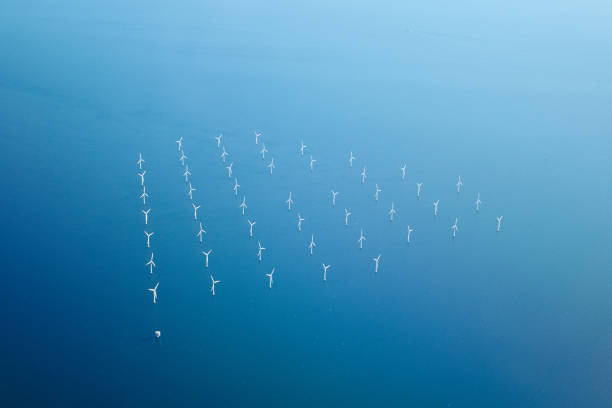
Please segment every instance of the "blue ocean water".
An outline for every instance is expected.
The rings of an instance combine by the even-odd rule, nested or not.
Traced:
[[[521,2],[498,2],[307,2],[121,2],[25,1],[0,4],[0,168],[2,179],[3,270],[0,402],[2,406],[241,406],[600,407],[612,406],[612,300],[610,219],[612,139],[611,107],[612,9],[607,2]],[[137,154],[144,154],[152,246],[157,266],[152,277],[148,272]],[[200,217],[208,234],[200,245],[175,141],[182,136]],[[236,198],[213,138],[220,133],[241,188]],[[277,167],[271,176],[253,140],[257,129]],[[262,262],[256,260],[257,239],[266,247]],[[247,218],[256,219],[255,236],[249,239]],[[306,250],[312,233],[318,246],[311,257]],[[200,251],[213,248],[207,271]],[[243,218],[238,207],[244,194],[249,209]],[[291,212],[284,204],[290,190],[296,206]],[[157,305],[147,289],[159,282]],[[361,251],[356,243],[362,227],[367,239]],[[381,253],[380,271],[375,275],[372,257]],[[460,230],[453,240],[450,227],[457,216]],[[392,201],[398,212],[392,223],[387,216]],[[336,208],[331,207],[331,188],[339,191]],[[473,209],[478,191],[483,201],[480,213]],[[303,232],[297,232],[297,212],[304,216]],[[264,274],[276,269],[272,290]],[[210,295],[210,274],[221,282]],[[344,207],[351,211],[350,226],[344,227]],[[375,183],[383,188],[379,202],[374,201]],[[465,188],[457,195],[455,184],[460,174]],[[321,263],[332,264],[323,283]],[[353,169],[347,165],[350,150],[357,157]],[[361,185],[359,173],[367,165],[367,182]],[[504,215],[501,233],[495,232],[498,215]],[[407,224],[414,229],[410,245],[406,243]],[[400,165],[407,162],[407,177],[401,181]],[[433,216],[433,201],[440,199],[438,217]],[[307,146],[304,158],[298,154],[301,139]],[[416,198],[416,182],[424,182],[421,196]],[[316,159],[314,171],[307,169],[310,155]]]

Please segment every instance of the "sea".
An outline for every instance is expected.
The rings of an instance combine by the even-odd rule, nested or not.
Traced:
[[[1,264],[0,405],[4,407],[576,407],[612,407],[612,24],[612,6],[606,1],[323,1],[125,1],[11,0],[0,3],[0,156]],[[181,138],[194,192],[190,201],[177,141]],[[151,275],[146,264],[153,253],[156,266]],[[140,172],[149,197],[143,205]],[[202,251],[213,249],[206,269]],[[258,241],[265,248],[261,262],[257,258]],[[143,231],[154,232],[148,249]],[[156,304],[149,290],[159,283]],[[366,239],[361,250],[358,241],[362,229]],[[324,282],[322,264],[331,265]],[[142,210],[151,208],[146,226]],[[206,232],[198,241],[199,221]],[[211,294],[211,276],[219,282]],[[248,220],[256,222],[250,238]],[[273,286],[266,275],[274,268]],[[377,273],[373,258],[381,255]],[[332,207],[332,190],[339,192]],[[304,220],[298,232],[298,213]]]

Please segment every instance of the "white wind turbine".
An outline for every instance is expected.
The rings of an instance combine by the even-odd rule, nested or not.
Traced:
[[[311,237],[311,241],[308,246],[308,247],[310,251],[310,255],[313,255],[313,249],[316,245],[316,243],[314,241],[314,236],[312,233]]]
[[[153,272],[153,268],[156,267],[156,263],[155,265],[153,258],[154,260],[154,254],[152,251],[150,260],[145,265],[150,267],[150,274],[154,273]]]
[[[361,249],[363,248],[363,241],[367,240],[363,234],[363,229],[361,229],[360,232],[360,236],[358,240],[360,250]]]
[[[220,280],[215,280],[211,274],[211,283],[212,281],[211,292],[214,297],[215,295],[215,285],[221,282]]]
[[[353,161],[357,158],[353,156],[353,152],[351,150],[349,157],[349,166],[352,167],[353,165]]]
[[[150,208],[146,210],[142,210],[143,215],[144,213],[145,219],[145,225],[149,224],[148,223],[148,215],[151,209]]]
[[[257,256],[259,261],[263,260],[262,259],[262,251],[266,249],[265,247],[261,246],[260,242],[258,240],[258,251]]]
[[[209,255],[211,254],[212,250],[212,249],[207,250],[209,251],[202,251],[202,253],[205,257],[205,267],[208,268],[209,262]]]
[[[450,226],[453,231],[453,237],[455,237],[457,232],[459,228],[458,227],[458,218],[456,218],[454,224]]]
[[[292,199],[292,194],[290,191],[289,196],[289,197],[286,201],[286,203],[288,204],[288,208],[289,212],[291,209],[291,205],[295,202]]]
[[[194,220],[197,221],[197,212],[200,207],[200,205],[196,206],[193,202],[192,204],[194,211]]]
[[[147,290],[153,293],[153,302],[154,304],[157,303],[157,290],[159,283],[159,281],[155,286],[154,288],[150,288]]]
[[[246,202],[246,198],[247,197],[243,196],[243,200],[239,207],[240,208],[242,209],[242,213],[243,217],[245,215],[245,211],[247,207]]]
[[[394,202],[392,202],[392,204],[391,208],[389,212],[390,220],[392,223],[395,213],[396,215],[396,211],[394,207]]]
[[[234,194],[235,192],[235,196],[239,195],[238,194],[238,190],[240,186],[237,180],[237,178],[235,178],[235,183],[233,188]]]
[[[327,265],[324,264],[326,263],[322,263],[323,269],[323,280],[326,281],[326,278],[327,270],[330,268],[331,264]]]
[[[196,234],[199,238],[201,244],[203,241],[203,234],[206,234],[206,231],[203,229],[202,224],[200,221],[199,226],[200,227],[198,233]]]
[[[141,195],[139,197],[143,199],[143,205],[147,204],[146,203],[146,198],[150,196],[146,193],[146,186],[143,186],[143,191]]]
[[[272,271],[268,274],[265,275],[269,278],[269,286],[270,290],[272,288],[273,280],[273,275],[275,271],[275,268],[272,268]]]
[[[375,273],[379,272],[378,271],[379,266],[379,262],[381,255],[380,253],[377,257],[373,258],[373,259],[375,262]]]
[[[274,157],[273,156],[270,163],[267,167],[270,169],[270,173],[272,176],[273,172],[274,167],[275,169],[274,161]]]
[[[139,170],[142,170],[142,163],[146,162],[145,161],[142,157],[142,155],[143,154],[139,153],[139,158],[137,162],[138,166],[139,166]]]
[[[332,196],[332,206],[334,206],[335,208],[336,202],[336,197],[339,193],[335,191],[332,188],[331,192]]]
[[[345,209],[345,226],[348,226],[348,222],[349,216],[353,213],[349,212],[345,207],[344,211]]]
[[[144,233],[147,237],[147,248],[150,248],[150,237],[155,234],[153,233],[155,232],[149,233],[146,231],[144,231]]]

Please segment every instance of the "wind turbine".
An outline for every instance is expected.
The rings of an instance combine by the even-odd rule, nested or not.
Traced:
[[[477,194],[477,198],[475,202],[476,206],[476,211],[479,211],[479,207],[482,202],[480,199],[480,194],[479,191]]]
[[[326,274],[328,269],[330,268],[331,264],[327,265],[324,264],[326,263],[322,263],[323,269],[323,280],[326,281]]]
[[[456,183],[457,189],[457,193],[460,193],[460,190],[463,185],[463,183],[460,175],[458,178],[458,182]]]
[[[434,216],[437,216],[438,212],[438,208],[439,200],[433,202],[434,208]]]
[[[144,233],[147,237],[147,248],[150,248],[150,237],[155,234],[153,233],[155,232],[149,233],[146,231],[144,231]]]
[[[231,162],[229,166],[226,166],[226,168],[228,171],[228,178],[230,178],[231,180],[232,172],[233,162]]]
[[[394,202],[392,202],[392,206],[389,212],[390,220],[392,223],[393,219],[393,218],[396,213],[396,211],[394,207]]]
[[[223,136],[223,134],[219,134],[219,135],[215,137],[215,138],[217,142],[217,148],[219,149],[221,145],[221,140]]]
[[[185,178],[185,182],[187,183],[189,181],[188,178],[191,174],[189,170],[189,166],[187,164],[186,169],[183,175]]]
[[[298,223],[297,225],[298,231],[301,231],[301,227],[302,221],[306,220],[300,216],[302,215],[299,212],[298,214]]]
[[[265,143],[262,142],[262,148],[260,152],[262,156],[262,159],[265,160],[265,153],[269,151],[266,148]]]
[[[205,267],[208,268],[209,260],[209,255],[211,254],[212,250],[213,249],[209,249],[206,253],[206,251],[202,251],[202,253],[205,257]]]
[[[413,229],[411,229],[410,225],[408,225],[407,230],[407,242],[410,243],[410,240],[411,234],[413,231]]]
[[[335,208],[336,202],[336,197],[339,193],[335,191],[332,188],[331,192],[332,196],[332,206],[334,206]]]
[[[311,237],[311,241],[308,246],[308,247],[310,251],[310,255],[313,255],[313,249],[316,245],[316,243],[314,241],[314,236],[313,233]]]
[[[348,220],[349,216],[353,213],[350,212],[345,208],[345,226],[348,226]]]
[[[138,173],[139,176],[141,180],[141,186],[144,186],[144,177],[146,173],[146,171],[145,169],[142,173]]]
[[[143,186],[143,192],[140,197],[141,198],[143,199],[143,205],[147,204],[146,203],[146,198],[150,196],[146,193],[146,186]]]
[[[376,185],[376,189],[375,194],[374,196],[376,201],[380,200],[379,199],[379,195],[382,190],[379,187],[377,183]]]
[[[182,149],[182,145],[183,137],[180,137],[176,142],[178,145],[178,151],[181,151]]]
[[[153,272],[153,268],[156,267],[156,263],[155,265],[153,258],[154,260],[154,254],[152,251],[150,260],[145,265],[150,267],[150,274],[154,273]]]
[[[314,159],[313,158],[311,154],[310,158],[310,162],[309,167],[310,165],[310,170],[313,171],[314,167],[313,167],[315,162],[318,160]]]
[[[185,165],[184,161],[189,157],[185,155],[184,152],[181,151],[181,155],[179,159],[180,160],[182,165]]]
[[[291,209],[291,205],[295,202],[292,199],[292,194],[290,191],[288,200],[286,200],[286,203],[288,204],[288,208],[289,212]]]
[[[145,219],[145,225],[149,224],[148,223],[148,215],[151,209],[150,208],[145,211],[146,210],[142,210],[143,215],[144,213]]]
[[[352,167],[353,165],[353,161],[357,158],[353,156],[353,152],[351,150],[349,157],[349,166]]]
[[[405,162],[402,167],[400,167],[401,172],[402,174],[401,179],[404,180],[405,180],[406,172],[406,168],[407,166]]]
[[[251,222],[249,219],[248,222],[250,226],[249,237],[252,237],[253,235],[253,227],[256,223],[256,221]]]
[[[263,260],[262,259],[262,251],[266,249],[266,248],[261,246],[260,242],[258,240],[258,252],[257,256],[259,261]]]
[[[247,197],[243,196],[243,200],[239,207],[240,208],[242,209],[242,213],[243,217],[245,215],[245,211],[247,207],[246,202],[245,203],[246,198]]]
[[[496,217],[497,221],[497,231],[498,233],[501,229],[501,224],[503,217],[504,216],[498,216],[500,217]]]
[[[228,153],[227,153],[224,146],[222,146],[222,152],[220,156],[220,157],[224,163],[226,161],[226,157],[230,154]]]
[[[140,170],[142,170],[142,163],[146,162],[145,161],[142,157],[142,155],[143,154],[139,153],[139,158],[137,162],[138,165]]]
[[[189,183],[189,188],[188,195],[191,201],[193,198],[193,194],[192,196],[193,191],[197,191],[197,189],[192,187],[191,183]]]
[[[220,280],[215,280],[211,274],[211,283],[212,281],[211,292],[214,297],[215,295],[215,285],[221,282]]]
[[[234,192],[235,194],[236,197],[238,193],[238,189],[240,186],[237,180],[237,178],[235,178],[235,183],[233,189]]]
[[[269,274],[265,274],[269,279],[269,286],[270,290],[272,288],[273,280],[273,275],[275,271],[275,268],[272,268],[272,270]]]
[[[301,157],[302,156],[304,155],[304,151],[307,146],[307,145],[304,144],[303,140],[301,140],[300,153]]]
[[[198,205],[197,207],[193,202],[192,204],[194,211],[194,220],[197,221],[197,210],[201,207]]]
[[[420,197],[421,189],[423,184],[422,182],[418,182],[417,185],[417,197]]]
[[[362,171],[361,174],[362,180],[362,184],[364,184],[367,176],[366,175],[367,167],[364,166]]]
[[[275,168],[274,161],[274,157],[273,156],[270,163],[267,167],[270,169],[270,173],[272,176],[273,170]]]
[[[377,257],[373,258],[373,259],[375,262],[375,273],[379,272],[378,271],[379,266],[379,262],[381,255],[380,253]]]
[[[261,133],[259,133],[256,131],[254,131],[255,139],[255,144],[258,144],[258,140],[261,135]]]
[[[159,281],[155,286],[154,288],[150,288],[147,290],[153,293],[153,302],[154,304],[157,303],[157,290],[159,283]]]
[[[196,234],[199,238],[201,244],[203,240],[203,235],[201,234],[206,234],[206,231],[203,229],[201,221],[199,224],[200,228],[198,233]]]
[[[363,229],[361,229],[360,232],[360,236],[358,240],[360,250],[361,249],[363,248],[363,241],[367,240],[363,234]]]
[[[453,231],[453,237],[455,237],[458,230],[459,229],[457,223],[458,225],[458,218],[456,218],[454,224],[450,226]]]

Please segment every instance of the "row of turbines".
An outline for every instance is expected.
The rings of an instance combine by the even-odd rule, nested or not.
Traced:
[[[149,216],[151,208],[146,208],[148,197],[149,199],[149,194],[147,193],[145,181],[146,169],[143,169],[144,160],[141,153],[139,153],[139,158],[137,162],[140,171],[138,174],[142,191],[140,197],[142,200],[143,209],[141,211],[144,216],[144,221],[145,229],[144,233],[146,237],[146,246],[150,251],[150,257],[145,266],[149,268],[149,273],[152,277],[156,265],[154,261],[154,253],[151,247],[151,238],[154,234],[154,232],[149,232]],[[153,288],[149,288],[148,291],[152,293],[153,299],[153,304],[157,303],[157,290],[159,285],[158,281]],[[161,330],[154,330],[154,335],[158,340],[161,336]]]
[[[194,221],[199,223],[199,228],[196,233],[196,237],[203,246],[204,242],[204,235],[208,233],[203,227],[202,221],[199,220],[198,215],[198,211],[201,207],[201,205],[197,205],[193,198],[193,192],[198,190],[192,186],[190,178],[192,174],[189,169],[189,165],[185,163],[188,158],[183,149],[183,136],[180,139],[176,141],[180,155],[179,160],[184,168],[184,172],[182,175],[186,184],[188,185],[187,196],[192,204]],[[209,258],[212,253],[212,249],[200,251],[205,258],[205,268],[209,268]],[[221,281],[214,278],[212,274],[210,274],[211,284],[211,294],[215,297],[215,288],[217,284],[221,283]],[[237,193],[239,186],[237,181],[234,189]]]

